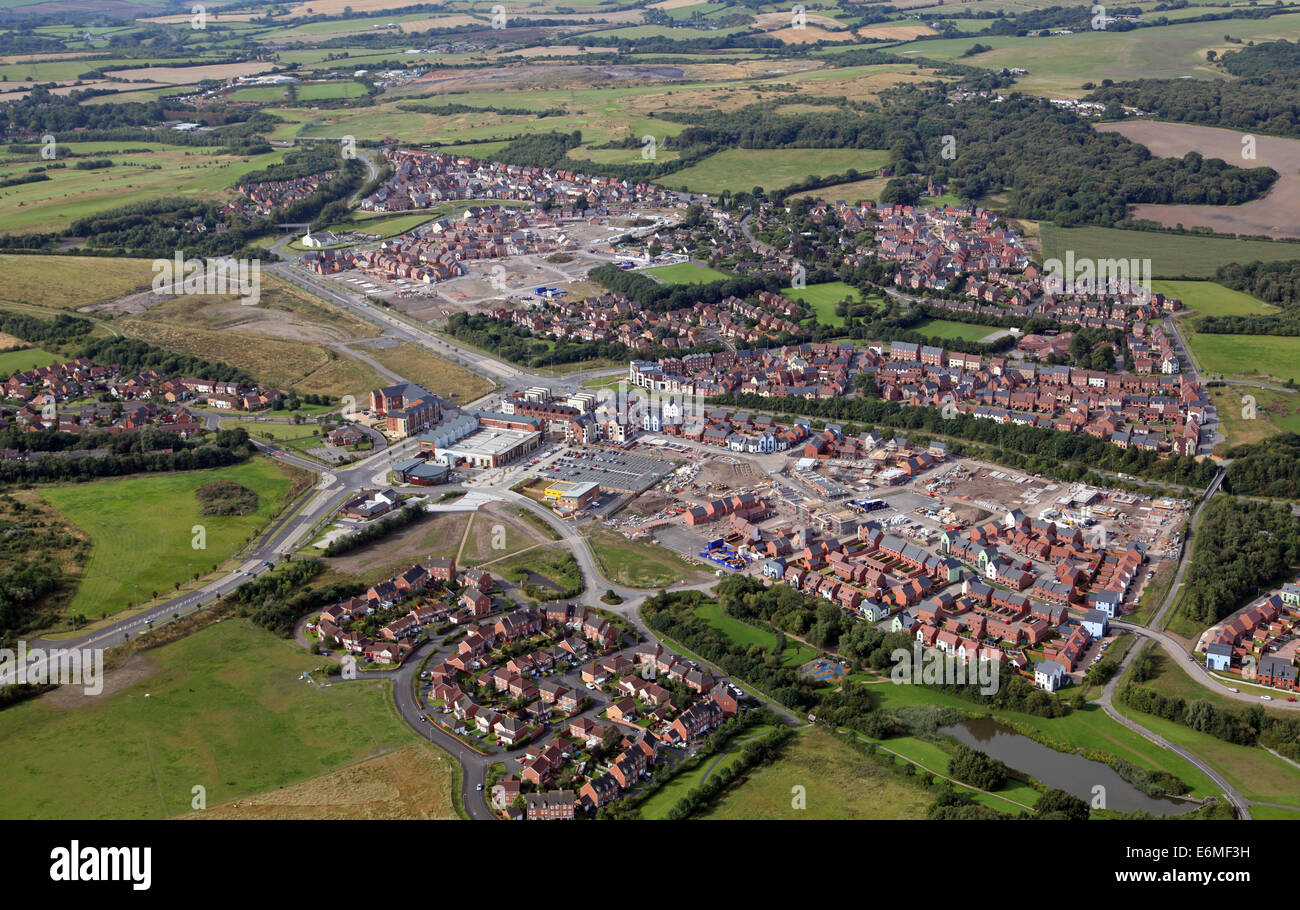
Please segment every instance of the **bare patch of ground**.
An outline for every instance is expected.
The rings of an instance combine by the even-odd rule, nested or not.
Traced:
[[[390,819],[453,819],[457,817],[451,798],[454,776],[449,758],[428,745],[412,745],[287,787],[179,816],[184,819]]]
[[[86,694],[82,686],[67,685],[61,686],[41,696],[40,701],[49,707],[61,710],[74,710],[96,702],[101,698],[115,693],[156,674],[159,669],[138,653],[131,656],[121,667],[105,671],[102,692],[94,695]]]

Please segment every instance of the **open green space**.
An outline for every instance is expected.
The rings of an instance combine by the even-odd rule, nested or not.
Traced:
[[[996,327],[938,319],[927,319],[913,326],[912,330],[929,336],[942,338],[947,340],[956,339],[971,341],[978,341],[1000,330]]]
[[[771,725],[761,725],[739,734],[728,743],[721,754],[709,756],[697,767],[674,776],[651,796],[638,806],[642,818],[650,820],[665,819],[672,808],[693,789],[705,783],[708,778],[739,762],[743,754],[743,747],[748,743],[767,735],[777,728]]]
[[[729,149],[710,156],[698,164],[666,176],[659,181],[666,186],[693,192],[717,194],[725,190],[750,192],[756,185],[770,191],[783,188],[811,176],[829,176],[855,169],[866,177],[888,163],[888,152],[881,150],[859,149]]]
[[[22,350],[0,353],[0,378],[8,378],[14,374],[61,361],[61,357],[38,348],[30,348]]]
[[[777,644],[776,634],[725,614],[719,602],[710,600],[703,603],[696,609],[696,615],[731,640],[741,645],[757,645],[770,652]],[[821,652],[809,646],[787,637],[785,649],[782,653],[782,662],[785,666],[796,667],[821,656]]]
[[[654,267],[641,270],[644,274],[652,275],[667,284],[703,284],[735,277],[707,266],[703,266],[690,262],[685,262],[672,265]]]
[[[797,288],[790,287],[782,289],[781,294],[788,298],[805,304],[814,310],[818,323],[835,326],[843,326],[846,318],[835,314],[835,305],[846,299],[856,302],[860,299],[861,293],[858,289],[841,281],[834,281]]]
[[[298,678],[324,663],[288,640],[280,639],[233,617],[173,643],[143,653],[121,672],[140,680],[102,697],[81,699],[75,708],[59,707],[48,697],[19,704],[0,712],[0,738],[9,757],[5,787],[0,788],[0,815],[9,818],[162,818],[190,812],[196,785],[205,788],[208,805],[274,790],[412,742],[413,734],[392,708],[387,681],[364,681],[325,687]]]
[[[709,819],[921,819],[934,796],[931,790],[893,774],[823,728],[813,727],[799,731],[786,745],[776,762],[752,770],[740,784],[733,787],[702,817]],[[805,808],[795,808],[792,795],[792,787],[804,787]]]
[[[1046,718],[1013,711],[998,710],[991,712],[994,717],[1009,722],[1023,731],[1028,728],[1052,743],[1093,750],[1113,756],[1143,768],[1166,771],[1178,777],[1192,788],[1191,795],[1199,797],[1218,794],[1218,790],[1205,775],[1180,757],[1156,746],[1111,718],[1098,706],[1090,705],[1058,718]],[[947,705],[971,713],[985,713],[985,709],[967,700],[922,686],[879,683],[868,687],[872,695],[884,708],[908,705]]]
[[[278,463],[259,456],[241,464],[211,470],[129,476],[79,484],[43,487],[38,491],[44,500],[89,536],[93,548],[68,611],[96,620],[168,592],[197,573],[211,572],[279,511],[294,484],[289,474]],[[234,481],[258,493],[257,509],[245,515],[203,516],[195,492],[199,487],[213,480]],[[202,547],[196,549],[196,525],[204,528]]]

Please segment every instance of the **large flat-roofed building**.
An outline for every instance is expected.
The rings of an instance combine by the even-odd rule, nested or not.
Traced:
[[[544,497],[546,501],[552,503],[558,510],[568,512],[576,512],[587,508],[600,498],[600,489],[599,484],[592,482],[581,482],[577,483],[560,481],[552,484],[544,491]]]
[[[494,468],[508,463],[538,448],[542,438],[541,432],[484,427],[462,438],[434,447],[434,456],[437,461],[450,467],[460,464],[478,468]]]

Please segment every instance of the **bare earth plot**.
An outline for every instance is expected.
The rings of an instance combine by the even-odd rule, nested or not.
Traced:
[[[1243,158],[1243,139],[1251,134],[1205,126],[1143,120],[1118,123],[1098,124],[1099,129],[1116,132],[1148,147],[1153,154],[1162,157],[1181,157],[1192,150],[1208,158],[1219,158],[1237,167],[1271,167],[1280,175],[1271,190],[1261,199],[1236,206],[1194,205],[1136,205],[1131,208],[1132,217],[1153,220],[1167,226],[1208,227],[1218,232],[1277,237],[1300,237],[1300,140],[1254,135],[1256,156],[1253,160]]]

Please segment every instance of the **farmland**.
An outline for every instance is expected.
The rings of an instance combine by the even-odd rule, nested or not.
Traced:
[[[1219,233],[1295,238],[1300,237],[1300,225],[1293,216],[1300,204],[1300,140],[1263,136],[1248,136],[1256,157],[1250,160],[1241,160],[1248,134],[1234,131],[1203,126],[1143,120],[1104,125],[1108,129],[1145,145],[1157,156],[1180,158],[1190,152],[1247,166],[1270,167],[1279,173],[1278,179],[1264,197],[1241,205],[1225,206],[1201,205],[1137,205],[1132,208],[1133,218],[1153,220],[1170,227],[1180,226],[1207,228]]]
[[[1029,71],[1017,84],[1021,90],[1044,95],[1077,97],[1085,93],[1080,86],[1101,73],[1117,81],[1137,79],[1182,78],[1212,79],[1222,77],[1206,63],[1206,51],[1230,49],[1234,46],[1222,40],[1226,31],[1235,39],[1250,40],[1293,38],[1300,27],[1300,13],[1257,20],[1233,20],[1228,28],[1216,21],[1180,24],[1148,29],[1087,31],[1043,38],[1004,36],[919,41],[893,47],[895,53],[944,60],[955,60],[989,68],[1020,67]],[[977,42],[993,49],[967,57],[962,56]]]
[[[0,222],[6,232],[17,233],[65,230],[78,218],[102,212],[132,201],[164,196],[176,196],[204,199],[228,198],[230,189],[245,175],[283,160],[283,149],[250,156],[216,155],[213,151],[192,147],[160,147],[156,150],[126,151],[138,147],[132,143],[114,143],[124,151],[112,153],[97,150],[94,155],[113,161],[113,167],[89,170],[72,167],[46,170],[47,180],[0,189]],[[35,159],[0,162],[0,180],[22,174],[35,163]],[[69,147],[78,151],[78,143]]]
[[[1300,258],[1300,244],[1279,241],[1238,239],[1096,227],[1062,228],[1043,222],[1041,232],[1043,257],[1064,260],[1068,251],[1072,251],[1076,259],[1088,258],[1097,259],[1150,259],[1154,278],[1207,278],[1213,276],[1217,268],[1226,264],[1256,261],[1282,261]]]

